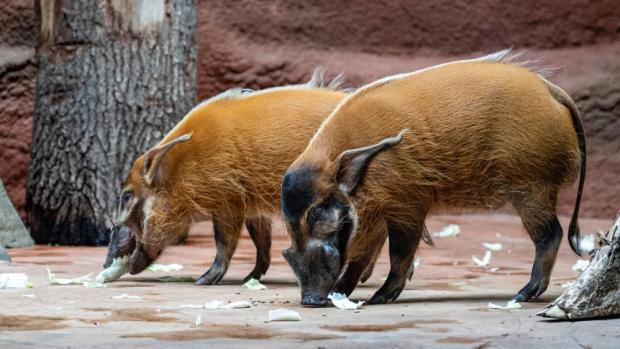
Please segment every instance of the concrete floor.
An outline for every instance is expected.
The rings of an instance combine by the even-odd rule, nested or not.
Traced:
[[[0,349],[34,345],[38,348],[98,347],[269,348],[410,348],[420,347],[473,348],[561,347],[566,348],[620,348],[620,319],[574,322],[556,322],[537,317],[536,312],[561,293],[561,284],[574,279],[579,274],[570,269],[578,258],[570,251],[565,237],[552,278],[551,284],[541,301],[528,303],[520,310],[488,310],[487,302],[504,303],[528,281],[533,255],[533,246],[516,216],[507,215],[469,215],[465,216],[435,216],[428,221],[429,231],[437,231],[446,224],[455,223],[461,226],[461,236],[454,238],[435,238],[436,248],[423,246],[418,254],[422,263],[396,303],[378,306],[366,306],[357,311],[347,311],[334,308],[304,308],[299,305],[299,292],[292,273],[279,253],[289,243],[281,224],[275,231],[272,266],[263,281],[269,290],[254,291],[241,288],[241,280],[253,267],[254,249],[245,232],[230,269],[220,286],[195,286],[190,282],[163,282],[157,279],[167,274],[146,271],[136,276],[128,275],[102,289],[87,289],[80,286],[49,286],[44,267],[48,266],[60,277],[73,277],[100,270],[105,254],[105,248],[43,246],[9,251],[14,264],[0,264],[0,272],[27,272],[35,288],[0,290]],[[185,269],[172,275],[196,277],[207,269],[215,253],[210,226],[202,223],[193,230],[187,245],[168,248],[159,262],[184,264]],[[352,298],[366,300],[378,289],[387,273],[388,261],[385,250],[372,278],[353,293]],[[212,310],[182,308],[183,304],[202,304],[211,300],[233,301],[244,300],[254,303],[250,309]],[[475,267],[471,260],[472,254],[483,257],[482,241],[503,243],[504,250],[494,252],[489,269]],[[303,316],[300,322],[267,322],[268,310],[277,308],[295,309]],[[608,229],[612,221],[582,219],[582,232]],[[140,296],[140,300],[110,298],[123,293]],[[194,327],[195,317],[202,315],[203,326]],[[490,267],[499,267],[492,273]]]

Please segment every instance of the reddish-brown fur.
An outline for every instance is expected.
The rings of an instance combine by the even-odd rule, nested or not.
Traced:
[[[257,267],[248,277],[260,278],[269,265],[270,229],[270,216],[279,212],[279,186],[281,178],[288,166],[304,148],[322,121],[346,94],[331,87],[324,87],[316,82],[303,86],[287,87],[213,99],[196,107],[155,147],[136,160],[123,186],[123,193],[131,193],[121,206],[118,224],[125,224],[132,228],[137,238],[137,246],[132,256],[130,271],[136,273],[142,270],[161,253],[166,246],[184,239],[193,223],[213,218],[218,252],[214,264],[196,283],[203,284],[217,283],[225,273],[237,243],[244,220],[257,247]]]
[[[313,190],[316,196],[299,221],[299,229],[288,228],[294,242],[292,249],[303,250],[310,240],[324,240],[307,223],[307,216],[315,206],[330,197],[353,208],[352,218],[358,223],[346,249],[346,257],[350,269],[357,267],[357,271],[344,273],[335,289],[349,294],[357,282],[364,264],[369,262],[388,234],[395,244],[390,249],[392,269],[384,286],[370,302],[384,302],[396,298],[404,286],[404,266],[411,264],[427,214],[446,209],[497,209],[508,203],[515,207],[537,247],[537,257],[530,283],[516,298],[522,300],[538,296],[546,288],[559,243],[557,237],[556,198],[560,187],[574,181],[583,161],[580,149],[581,125],[574,104],[564,92],[529,70],[503,58],[465,61],[436,67],[404,77],[370,85],[347,97],[325,121],[306,149],[291,166],[286,174],[305,169],[314,169]],[[407,128],[401,143],[393,137],[391,146],[376,155],[362,168],[360,181],[350,193],[343,193],[341,179],[347,175],[344,153],[352,149],[369,146],[396,135]],[[411,252],[397,245],[399,239],[400,244],[409,243]],[[355,264],[363,260],[361,267]]]

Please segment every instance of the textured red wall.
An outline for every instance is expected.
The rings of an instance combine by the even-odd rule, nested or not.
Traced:
[[[235,86],[258,88],[304,81],[315,66],[323,65],[333,72],[343,72],[353,86],[390,74],[409,71],[445,61],[482,54],[509,47],[528,50],[527,58],[544,57],[544,64],[559,68],[552,79],[572,94],[582,110],[588,138],[588,172],[583,209],[584,216],[611,217],[620,207],[620,177],[616,172],[620,165],[620,38],[620,0],[567,0],[562,2],[533,0],[410,1],[400,0],[378,1],[258,1],[198,0],[199,20],[197,39],[199,47],[198,94],[201,99]],[[32,57],[35,37],[34,15],[31,0],[0,1],[0,21],[4,30],[0,33],[0,176],[18,209],[23,209],[25,180],[29,154],[34,82],[36,71]],[[561,195],[560,212],[571,213],[575,191],[568,190]],[[6,65],[5,52],[13,52],[13,62]]]
[[[34,27],[34,12],[32,0],[13,0],[0,2],[0,21],[2,29],[0,33],[0,177],[3,181],[8,194],[21,215],[24,216],[25,190],[27,170],[30,160],[30,150],[36,69],[34,57],[35,36]]]

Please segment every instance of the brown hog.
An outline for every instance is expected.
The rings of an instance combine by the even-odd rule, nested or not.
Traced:
[[[324,305],[329,291],[350,294],[385,239],[389,235],[390,272],[384,284],[370,299],[370,303],[383,303],[396,299],[405,286],[408,268],[412,261],[428,214],[442,209],[497,209],[508,203],[515,208],[534,243],[536,251],[530,282],[514,296],[519,302],[537,297],[546,290],[563,232],[556,215],[556,199],[561,186],[571,183],[580,171],[576,204],[569,229],[569,244],[578,254],[578,214],[585,173],[585,139],[579,113],[573,101],[565,92],[534,72],[515,63],[507,50],[481,58],[455,62],[383,79],[363,87],[343,100],[324,122],[305,150],[287,171],[282,183],[282,209],[293,245],[282,253],[293,269],[300,284],[303,305]]]
[[[201,285],[218,283],[225,273],[236,247],[244,221],[257,250],[255,267],[247,277],[259,279],[266,271],[270,263],[271,227],[271,215],[279,213],[280,181],[286,169],[303,149],[326,116],[346,94],[338,90],[339,78],[328,84],[323,82],[322,73],[317,72],[307,84],[275,88],[254,92],[236,89],[225,92],[202,103],[189,112],[182,121],[171,130],[160,143],[137,159],[123,184],[116,226],[127,226],[134,232],[136,246],[130,258],[130,274],[139,273],[158,257],[166,246],[185,239],[192,223],[212,218],[214,228],[217,251],[214,263],[195,283]],[[130,244],[122,230],[112,229],[119,235],[110,239],[115,243]],[[114,246],[115,251],[125,251],[124,246]],[[118,255],[111,254],[107,262]]]

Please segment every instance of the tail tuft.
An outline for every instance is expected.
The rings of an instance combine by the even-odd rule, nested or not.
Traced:
[[[570,223],[568,231],[569,244],[572,249],[577,255],[581,256],[580,243],[580,229],[575,215],[573,218]]]

